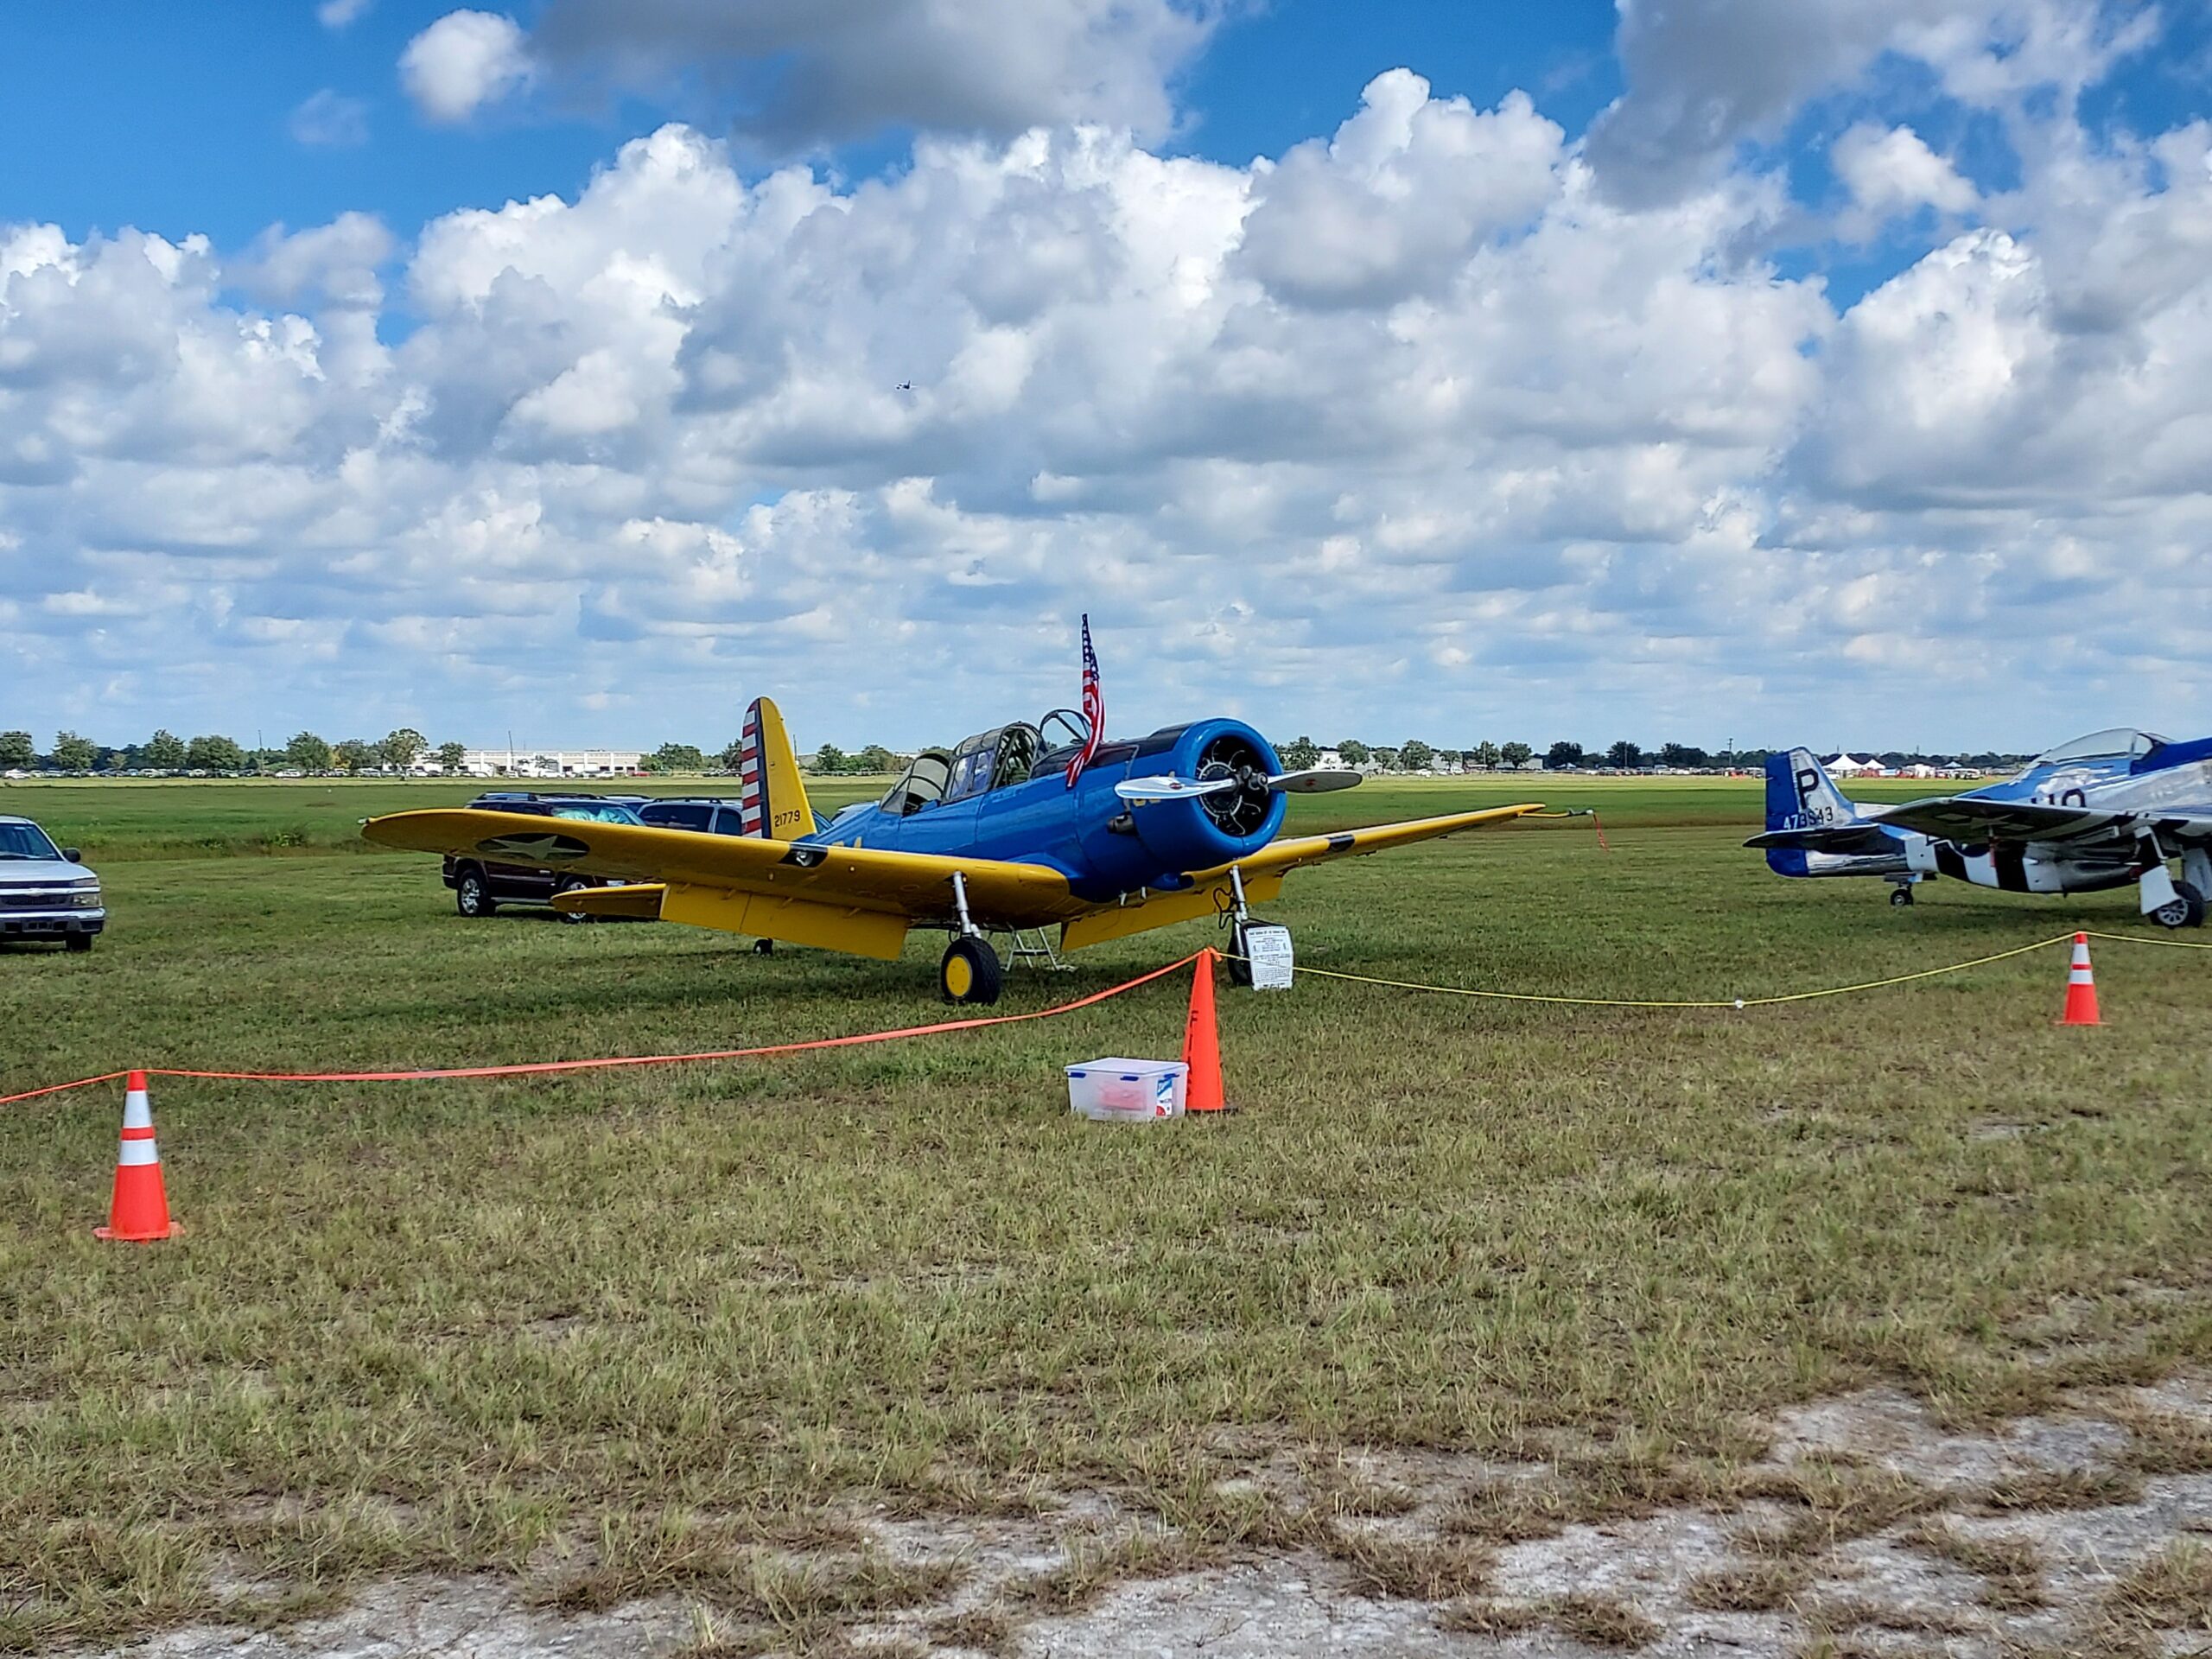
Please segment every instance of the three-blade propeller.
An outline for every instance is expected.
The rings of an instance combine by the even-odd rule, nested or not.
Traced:
[[[1300,794],[1327,792],[1355,786],[1363,780],[1357,772],[1311,769],[1268,776],[1239,772],[1197,780],[1164,774],[1125,779],[1115,785],[1116,794],[1123,799],[1140,804],[1211,795],[1240,789]]]

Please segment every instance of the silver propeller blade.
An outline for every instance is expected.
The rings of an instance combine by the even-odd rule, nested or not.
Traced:
[[[1239,775],[1198,780],[1164,774],[1124,780],[1115,786],[1120,798],[1140,804],[1198,797],[1246,788],[1286,793],[1314,793],[1327,792],[1355,786],[1362,781],[1362,775],[1355,772],[1312,769],[1249,780]]]
[[[1128,801],[1141,803],[1203,796],[1241,788],[1239,780],[1233,776],[1200,781],[1164,774],[1122,780],[1115,785],[1116,795]]]
[[[1302,794],[1328,792],[1354,787],[1362,782],[1362,774],[1354,771],[1310,769],[1273,776],[1267,780],[1267,786],[1274,791]]]

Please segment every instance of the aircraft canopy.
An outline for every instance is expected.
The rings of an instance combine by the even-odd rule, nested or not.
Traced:
[[[1048,713],[1036,726],[1015,721],[967,738],[950,749],[923,750],[880,802],[883,810],[903,817],[944,801],[958,801],[1027,781],[1037,773],[1040,760],[1059,754],[1084,741],[1089,728],[1080,713],[1059,709]]]
[[[2117,757],[2139,758],[2169,741],[2161,735],[2132,728],[2109,728],[2076,738],[2039,754],[2028,764],[2031,767],[2055,763]]]

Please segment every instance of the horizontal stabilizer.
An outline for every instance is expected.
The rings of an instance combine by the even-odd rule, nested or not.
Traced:
[[[1848,855],[1874,855],[1897,852],[1898,842],[1873,823],[1860,822],[1794,830],[1770,830],[1752,836],[1744,843],[1746,847],[1764,849],[1789,849]]]

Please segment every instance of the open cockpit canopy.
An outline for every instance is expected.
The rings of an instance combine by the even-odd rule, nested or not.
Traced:
[[[1046,763],[1062,764],[1087,738],[1088,726],[1080,713],[1055,709],[1036,723],[1014,722],[970,736],[950,749],[934,748],[920,751],[880,802],[882,810],[902,817],[938,804],[970,798],[1023,782],[1050,768]]]

